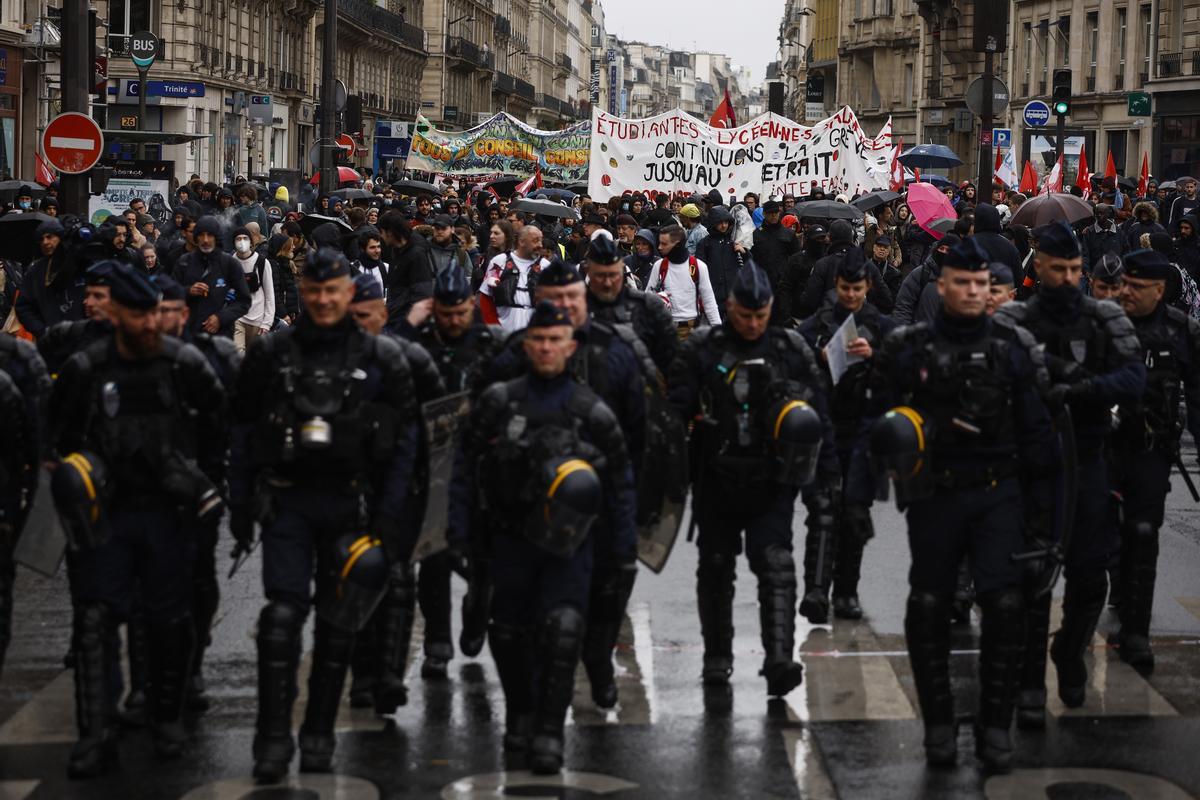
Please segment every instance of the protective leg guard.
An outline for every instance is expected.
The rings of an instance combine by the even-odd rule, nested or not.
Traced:
[[[701,549],[697,571],[697,591],[698,609],[704,646],[702,681],[708,685],[727,685],[733,670],[733,657],[732,646],[734,633],[732,606],[735,591],[736,557],[731,554],[707,552]]]
[[[163,758],[179,758],[182,754],[188,736],[181,721],[186,689],[192,668],[195,631],[192,619],[186,616],[165,622],[146,623],[150,638],[149,650],[151,719],[154,733],[156,753]]]
[[[486,558],[477,555],[472,568],[473,573],[469,582],[467,592],[463,597],[461,609],[462,623],[459,642],[460,651],[466,656],[475,657],[482,651],[487,634],[492,592],[492,587]]]
[[[613,656],[627,605],[637,574],[637,563],[625,566],[615,565],[593,575],[586,630],[582,648],[582,660],[590,682],[593,702],[600,708],[612,708],[617,704],[618,696],[614,673]]]
[[[956,729],[948,663],[950,646],[950,605],[948,597],[913,590],[908,597],[905,621],[905,632],[914,679],[925,727],[925,746],[927,763],[932,766],[952,766],[956,759]]]
[[[300,730],[301,772],[330,772],[336,743],[334,728],[354,643],[354,634],[328,624],[318,617],[315,624],[312,664],[309,680],[309,692],[304,721]]]
[[[258,712],[253,750],[255,762],[254,776],[260,783],[276,783],[286,775],[295,750],[291,727],[292,709],[296,695],[296,675],[300,654],[300,637],[305,615],[299,609],[288,603],[272,602],[263,608],[259,618],[257,639],[258,661]]]
[[[848,536],[844,529],[839,534],[833,586],[833,613],[836,618],[848,620],[861,620],[863,615],[857,592],[857,587],[859,582],[865,543]]]
[[[1154,658],[1149,639],[1149,635],[1159,549],[1159,529],[1149,523],[1140,522],[1133,525],[1125,538],[1123,551],[1128,557],[1122,565],[1122,572],[1125,582],[1120,613],[1121,623],[1118,650],[1121,659],[1132,666],[1141,674],[1148,675],[1153,672]]]
[[[758,578],[758,592],[762,643],[765,655],[761,675],[766,677],[768,696],[781,698],[802,682],[803,668],[794,658],[795,640],[795,614],[797,587],[794,562],[790,551],[783,547],[770,546],[751,565]]]
[[[454,655],[451,631],[450,562],[447,554],[443,553],[425,559],[421,562],[418,579],[418,596],[420,609],[424,619],[424,659],[421,672],[423,678],[437,680],[446,679],[448,662]]]
[[[971,568],[969,561],[969,556],[964,556],[958,565],[957,582],[951,609],[951,619],[956,624],[965,625],[971,622],[971,610],[975,601],[975,593]]]
[[[405,563],[392,564],[387,592],[375,614],[380,615],[379,640],[380,660],[377,684],[375,690],[375,709],[377,714],[390,715],[399,707],[407,704],[407,690],[404,682],[415,611],[415,583],[412,565]]]
[[[799,608],[800,613],[812,624],[826,624],[829,620],[830,603],[829,599],[836,542],[836,532],[832,523],[832,517],[824,514],[810,513],[808,520],[808,530],[805,541],[804,576],[805,594]]]
[[[1025,588],[1026,598],[1024,643],[1018,683],[1017,710],[1017,726],[1024,730],[1040,730],[1045,728],[1045,710],[1046,700],[1045,675],[1048,645],[1051,597],[1049,592],[1040,597],[1033,597],[1034,589],[1032,582],[1028,582]]]
[[[1017,678],[1021,660],[1025,618],[1023,594],[1019,588],[994,592],[980,598],[982,608],[980,674],[980,709],[976,733],[976,752],[986,768],[994,772],[1007,772],[1011,769],[1012,747],[1010,735]]]
[[[204,656],[207,648],[211,643],[211,628],[220,602],[220,590],[214,575],[195,577],[192,589],[192,620],[195,633],[194,638],[195,644],[192,661],[190,678],[186,704],[189,710],[206,711],[211,703],[205,693],[205,685],[202,670]]]
[[[493,622],[488,633],[488,641],[497,670],[505,697],[506,727],[504,738],[504,749],[507,754],[523,753],[527,749],[531,733],[534,704],[532,678],[535,666],[532,637],[526,628]]]
[[[551,610],[542,624],[539,634],[540,683],[534,716],[533,733],[530,743],[529,768],[534,774],[556,774],[561,770],[563,762],[563,729],[567,710],[573,696],[575,668],[579,658],[584,632],[584,616],[580,610],[571,606],[560,606]]]
[[[1095,573],[1067,580],[1064,594],[1062,626],[1056,634],[1050,649],[1050,658],[1054,661],[1058,674],[1058,689],[1060,698],[1068,708],[1081,707],[1085,701],[1087,672],[1084,656],[1090,646],[1100,614],[1103,610],[1107,593],[1107,577],[1104,570]]]
[[[378,629],[380,625],[381,612],[377,609],[365,627],[357,633],[351,659],[351,685],[349,693],[349,701],[352,708],[374,708],[380,662],[380,653],[378,645]]]
[[[0,525],[0,675],[2,672],[8,647],[11,641],[13,601],[13,588],[15,576],[15,563],[13,559],[13,536],[10,526]]]
[[[127,646],[129,667],[129,690],[124,703],[124,720],[126,724],[140,726],[147,722],[145,712],[147,699],[150,689],[148,685],[149,672],[148,657],[149,648],[147,623],[142,609],[135,607],[126,625]]]
[[[72,749],[68,764],[68,776],[72,779],[85,779],[101,775],[117,762],[117,732],[113,724],[114,711],[109,686],[108,671],[111,659],[110,617],[107,608],[101,605],[78,606],[74,611],[73,627],[74,675],[76,711],[79,739]]]

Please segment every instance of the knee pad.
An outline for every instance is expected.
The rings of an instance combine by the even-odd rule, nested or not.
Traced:
[[[521,646],[527,640],[527,631],[525,627],[494,622],[488,626],[488,640],[493,649],[515,648]]]
[[[560,605],[550,610],[543,621],[542,630],[547,649],[562,652],[571,651],[577,649],[583,637],[585,626],[585,617],[581,610],[573,606],[567,605]]]
[[[110,614],[108,608],[102,604],[91,604],[75,608],[75,629],[74,634],[77,638],[76,647],[103,647],[107,642],[110,630]]]
[[[770,545],[763,549],[755,558],[751,559],[750,565],[753,572],[760,577],[769,576],[773,577],[795,575],[795,563],[793,555],[790,549],[779,545]]]
[[[1134,538],[1140,540],[1145,540],[1157,536],[1158,532],[1158,526],[1146,521],[1137,521],[1132,524],[1130,531]]]
[[[719,579],[735,574],[736,568],[736,555],[731,553],[715,552],[701,552],[697,568],[697,577],[703,579],[707,578],[714,579]]]
[[[1023,593],[1018,589],[1003,589],[988,593],[978,598],[981,606],[988,609],[993,609],[1004,616],[1024,614],[1025,606]]]
[[[276,601],[272,601],[262,609],[259,619],[258,640],[260,644],[268,642],[275,643],[290,641],[298,636],[306,615],[303,611],[291,603]]]
[[[907,598],[906,609],[908,614],[925,618],[937,613],[946,606],[947,600],[944,596],[930,592],[913,589]]]

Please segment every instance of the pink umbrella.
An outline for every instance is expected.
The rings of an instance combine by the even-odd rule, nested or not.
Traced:
[[[348,183],[352,183],[356,185],[362,180],[362,176],[353,168],[345,166],[338,166],[338,180],[339,186]],[[311,185],[318,185],[320,178],[319,169],[312,177],[310,181]]]
[[[907,204],[919,227],[939,241],[945,234],[932,228],[932,224],[940,219],[957,218],[957,214],[946,195],[930,183],[911,183],[907,188]]]

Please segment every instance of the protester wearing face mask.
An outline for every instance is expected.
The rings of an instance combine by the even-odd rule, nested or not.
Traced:
[[[33,209],[32,189],[27,185],[21,185],[18,191],[15,210],[21,213],[30,213]]]
[[[906,325],[933,319],[940,308],[941,302],[937,290],[937,282],[945,255],[962,240],[954,234],[946,234],[936,245],[924,263],[907,275],[901,285],[892,314],[893,319],[900,324]]]
[[[775,302],[780,305],[780,314],[782,319],[796,318],[793,309],[799,309],[810,277],[817,262],[821,260],[827,253],[830,241],[828,229],[824,225],[817,223],[806,228],[802,233],[803,244],[800,250],[790,256],[785,264],[780,280]]]
[[[271,330],[275,319],[275,302],[274,280],[270,261],[254,250],[251,233],[245,226],[235,229],[233,239],[236,258],[240,266],[250,293],[250,307],[247,313],[237,320],[234,327],[234,343],[239,352],[244,354],[252,341],[260,335]]]

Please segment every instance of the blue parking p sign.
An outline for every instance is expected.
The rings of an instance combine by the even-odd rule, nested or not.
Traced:
[[[997,128],[992,128],[992,147],[1000,149],[1009,149],[1012,145],[1012,133],[1011,129]]]

